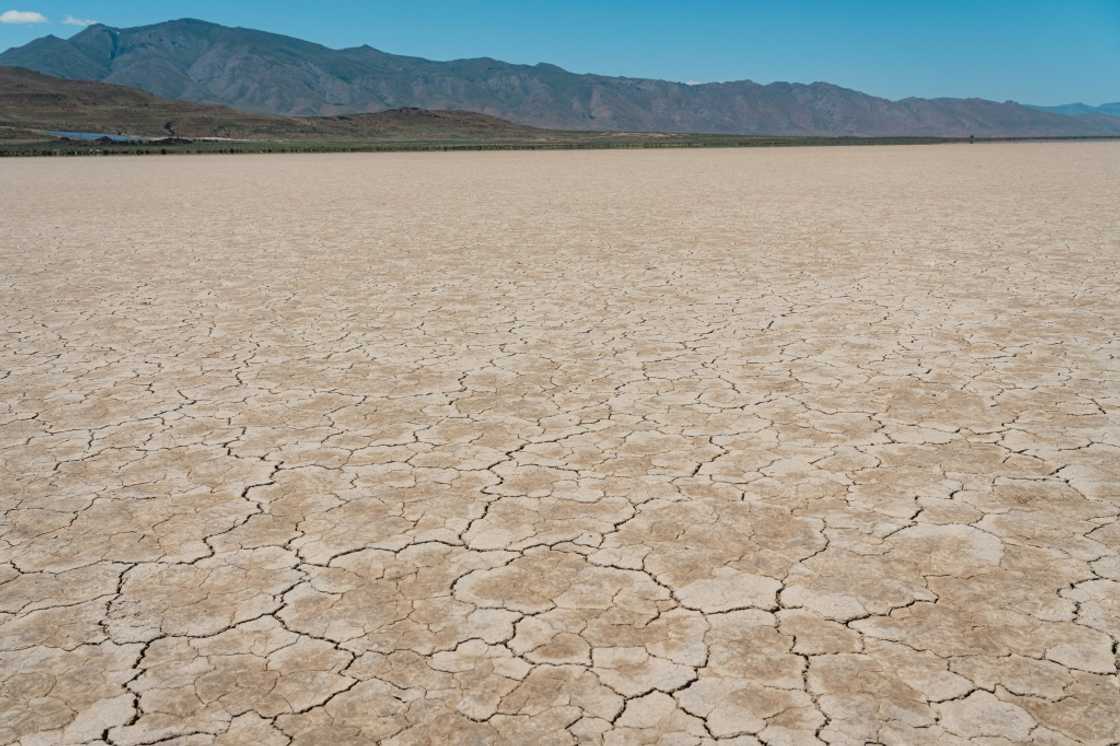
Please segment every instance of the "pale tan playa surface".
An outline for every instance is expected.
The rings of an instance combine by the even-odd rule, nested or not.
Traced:
[[[0,161],[0,743],[225,744],[694,744],[1110,744],[1120,740],[1117,644],[1120,624],[1120,145],[1089,143],[714,151],[61,159]]]

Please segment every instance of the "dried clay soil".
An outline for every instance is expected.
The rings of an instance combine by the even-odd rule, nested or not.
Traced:
[[[1120,147],[1112,142],[714,151],[27,159],[0,165],[0,744],[541,744],[1113,744],[1120,740],[1120,209]]]

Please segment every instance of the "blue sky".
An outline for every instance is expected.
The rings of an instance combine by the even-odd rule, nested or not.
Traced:
[[[752,79],[760,82],[825,80],[893,99],[908,96],[971,96],[1045,104],[1081,101],[1096,103],[1120,100],[1120,0],[989,0],[928,2],[920,0],[741,0],[737,2],[690,1],[570,0],[566,2],[536,2],[532,0],[399,0],[391,3],[374,0],[286,0],[282,3],[257,0],[143,0],[0,0],[0,20],[32,20],[34,16],[3,15],[7,10],[38,14],[48,19],[40,23],[0,23],[0,50],[48,33],[66,37],[81,29],[63,19],[95,20],[115,26],[141,25],[184,16],[284,33],[336,47],[368,44],[386,51],[442,59],[485,55],[522,63],[551,62],[575,71],[697,81]]]

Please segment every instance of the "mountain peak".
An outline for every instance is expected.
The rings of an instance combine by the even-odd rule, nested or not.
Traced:
[[[186,17],[155,23],[143,28],[178,26],[186,26],[204,28],[219,28],[223,29],[232,28],[223,25],[191,17]]]

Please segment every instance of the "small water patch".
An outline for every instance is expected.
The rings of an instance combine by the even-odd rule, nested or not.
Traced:
[[[116,143],[125,143],[144,142],[147,138],[133,136],[108,133],[73,131],[48,131],[48,134],[57,137],[85,141],[95,141],[103,139],[107,139]]]

